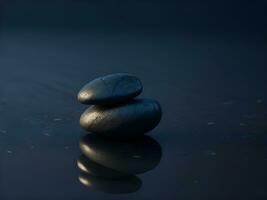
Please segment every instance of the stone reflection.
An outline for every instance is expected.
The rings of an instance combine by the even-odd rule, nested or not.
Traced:
[[[80,148],[83,154],[78,158],[77,164],[80,171],[79,181],[84,185],[90,188],[109,193],[130,193],[135,192],[142,186],[142,181],[136,175],[152,170],[159,164],[161,158],[162,152],[160,144],[152,138],[148,136],[143,136],[143,137],[130,140],[115,140],[101,137],[89,134],[80,139]]]

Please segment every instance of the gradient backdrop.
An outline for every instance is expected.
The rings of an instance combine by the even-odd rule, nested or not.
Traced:
[[[49,0],[1,0],[0,5],[0,199],[5,200],[18,199],[51,200],[95,199],[100,200],[137,200],[153,199],[157,200],[200,199],[267,199],[267,194],[267,81],[266,77],[267,57],[267,25],[267,1],[220,0],[216,1],[202,0],[173,1],[167,0],[113,0]],[[153,170],[139,176],[144,184],[135,194],[113,195],[87,188],[78,181],[79,172],[75,163],[81,153],[78,146],[79,138],[86,133],[78,126],[79,116],[86,107],[77,103],[76,94],[84,84],[96,77],[115,72],[125,72],[134,74],[141,78],[144,86],[143,96],[159,99],[163,108],[163,119],[159,126],[149,134],[162,145],[163,155],[160,164]]]

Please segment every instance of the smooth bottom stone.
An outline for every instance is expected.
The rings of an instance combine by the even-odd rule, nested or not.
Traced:
[[[142,182],[138,177],[134,176],[130,176],[120,179],[115,179],[117,180],[111,179],[103,178],[91,176],[90,175],[81,173],[79,177],[79,181],[84,185],[89,188],[91,188],[95,190],[100,191],[107,193],[116,194],[132,193],[137,191],[141,188]]]
[[[86,130],[90,132],[110,137],[125,138],[136,137],[140,136],[156,127],[160,121],[162,113],[160,104],[156,101],[151,99],[136,99],[126,103],[115,106],[103,106],[97,105],[89,107],[81,116],[80,121],[80,125]]]
[[[161,145],[152,138],[148,136],[144,136],[140,138],[131,141],[127,140],[122,141],[116,140],[112,140],[104,138],[100,138],[99,136],[89,134],[84,137],[80,140],[80,148],[84,155],[93,161],[101,165],[106,167],[123,173],[130,174],[137,174],[144,173],[151,170],[156,167],[159,163],[161,159],[162,153]]]

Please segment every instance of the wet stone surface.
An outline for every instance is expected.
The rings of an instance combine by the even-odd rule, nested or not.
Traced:
[[[99,105],[89,107],[81,116],[80,121],[80,125],[86,130],[92,133],[113,137],[123,138],[140,136],[156,127],[160,121],[162,113],[160,105],[157,101],[150,99],[136,99],[127,103],[114,106],[97,106]]]
[[[95,79],[87,84],[82,88],[78,94],[78,99],[81,103],[86,104],[92,104],[96,105],[103,104],[114,104],[123,102],[131,99],[137,96],[141,93],[143,88],[140,80],[136,77],[132,75],[124,73],[119,73],[115,74],[112,74]]]

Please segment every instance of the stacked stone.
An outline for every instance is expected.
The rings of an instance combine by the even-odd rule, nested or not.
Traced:
[[[127,74],[114,74],[98,78],[85,85],[80,91],[78,95],[78,99],[81,103],[92,105],[81,115],[80,124],[83,128],[93,134],[89,134],[83,137],[80,142],[80,147],[82,154],[77,162],[78,167],[80,172],[79,179],[82,184],[88,187],[105,192],[112,193],[129,193],[137,191],[141,187],[142,181],[137,175],[151,170],[157,166],[161,158],[161,147],[153,138],[143,135],[156,127],[160,121],[161,117],[161,109],[160,105],[157,101],[150,99],[136,99],[136,97],[141,94],[143,87],[141,82],[137,77]],[[139,139],[128,139],[137,137]],[[120,139],[127,139],[129,140],[118,140]]]
[[[141,94],[143,87],[141,81],[136,77],[129,74],[120,73],[118,74],[113,74],[98,78],[85,85],[80,91],[78,95],[78,99],[82,104],[92,105],[80,116],[80,123],[81,127],[90,132],[99,135],[116,138],[132,138],[141,136],[150,131],[157,126],[160,121],[162,112],[160,104],[156,100],[148,99],[134,98]]]

